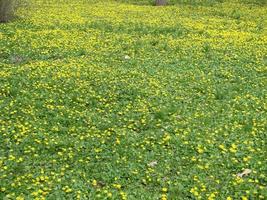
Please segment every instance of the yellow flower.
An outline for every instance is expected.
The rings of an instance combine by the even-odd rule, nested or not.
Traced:
[[[162,194],[161,199],[162,200],[167,200],[167,195],[166,194]]]
[[[72,191],[72,189],[70,188],[68,188],[64,191],[67,193],[73,192]]]
[[[167,192],[168,190],[168,189],[164,187],[163,189],[162,187],[162,192]]]
[[[202,154],[204,151],[205,150],[201,147],[197,147],[197,149],[198,153]]]
[[[227,151],[227,150],[223,144],[219,145],[219,148],[223,150],[223,151]]]
[[[94,179],[92,182],[93,187],[94,186],[97,186],[97,181]]]
[[[230,150],[229,148],[230,152],[235,153],[237,152],[237,145],[233,144],[232,143]]]
[[[192,188],[191,187],[190,193],[191,193],[196,197],[200,196],[199,195],[198,190],[197,192],[198,188],[196,187]]]
[[[249,156],[245,157],[243,159],[244,162],[247,162],[252,158]]]
[[[34,196],[38,196],[38,191],[36,191],[34,192],[30,193]]]
[[[208,200],[214,200],[216,196],[216,194],[215,193],[211,193],[208,198]]]
[[[113,184],[114,188],[119,189],[121,189],[121,185],[119,184]]]

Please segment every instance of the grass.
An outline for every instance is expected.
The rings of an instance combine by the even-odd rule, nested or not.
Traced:
[[[20,19],[0,26],[0,199],[183,199],[263,199],[267,197],[266,179],[266,67],[267,61],[266,6],[229,2],[203,6],[181,5],[162,7],[144,6],[112,2],[80,1],[78,0],[49,4],[44,1],[33,2],[30,10],[22,8],[19,12]],[[253,171],[240,179],[237,175],[246,169]]]
[[[223,3],[227,3],[231,2],[233,3],[253,5],[263,6],[267,4],[267,1],[265,0],[230,0],[232,1],[226,0],[167,0],[168,5],[187,5],[200,6],[198,5],[205,6],[211,6]],[[138,5],[155,5],[155,0],[137,0],[139,1],[133,0],[115,0],[115,1],[124,3],[128,3]]]

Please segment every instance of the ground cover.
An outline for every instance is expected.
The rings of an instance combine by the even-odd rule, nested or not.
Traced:
[[[233,2],[217,3],[210,5],[200,5],[180,4],[164,7],[155,7],[148,4],[137,5],[121,2],[77,1],[34,1],[29,8],[23,8],[18,11],[19,18],[8,24],[0,24],[0,198],[15,199],[200,199],[263,199],[267,196],[266,181],[266,107],[266,67],[267,61],[266,6]]]

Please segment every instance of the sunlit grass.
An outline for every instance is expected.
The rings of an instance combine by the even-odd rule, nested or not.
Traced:
[[[49,1],[36,1],[31,4],[30,10],[22,8],[18,11],[19,19],[8,24],[0,24],[0,199],[210,199],[264,199],[266,195],[266,87],[267,42],[266,29],[266,7],[253,4],[245,4],[230,2],[201,6],[182,4],[167,7],[143,6],[119,2],[73,1],[46,3]]]

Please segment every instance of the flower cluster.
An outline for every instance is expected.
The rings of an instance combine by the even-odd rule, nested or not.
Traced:
[[[265,26],[267,7],[228,2],[207,6],[180,5],[161,7],[133,5],[109,1],[78,0],[72,1],[33,1],[30,9],[22,8],[19,11],[20,18],[10,24],[0,24],[0,199],[197,199],[263,199],[267,196],[266,183],[266,137],[267,117],[266,90],[267,36]]]

